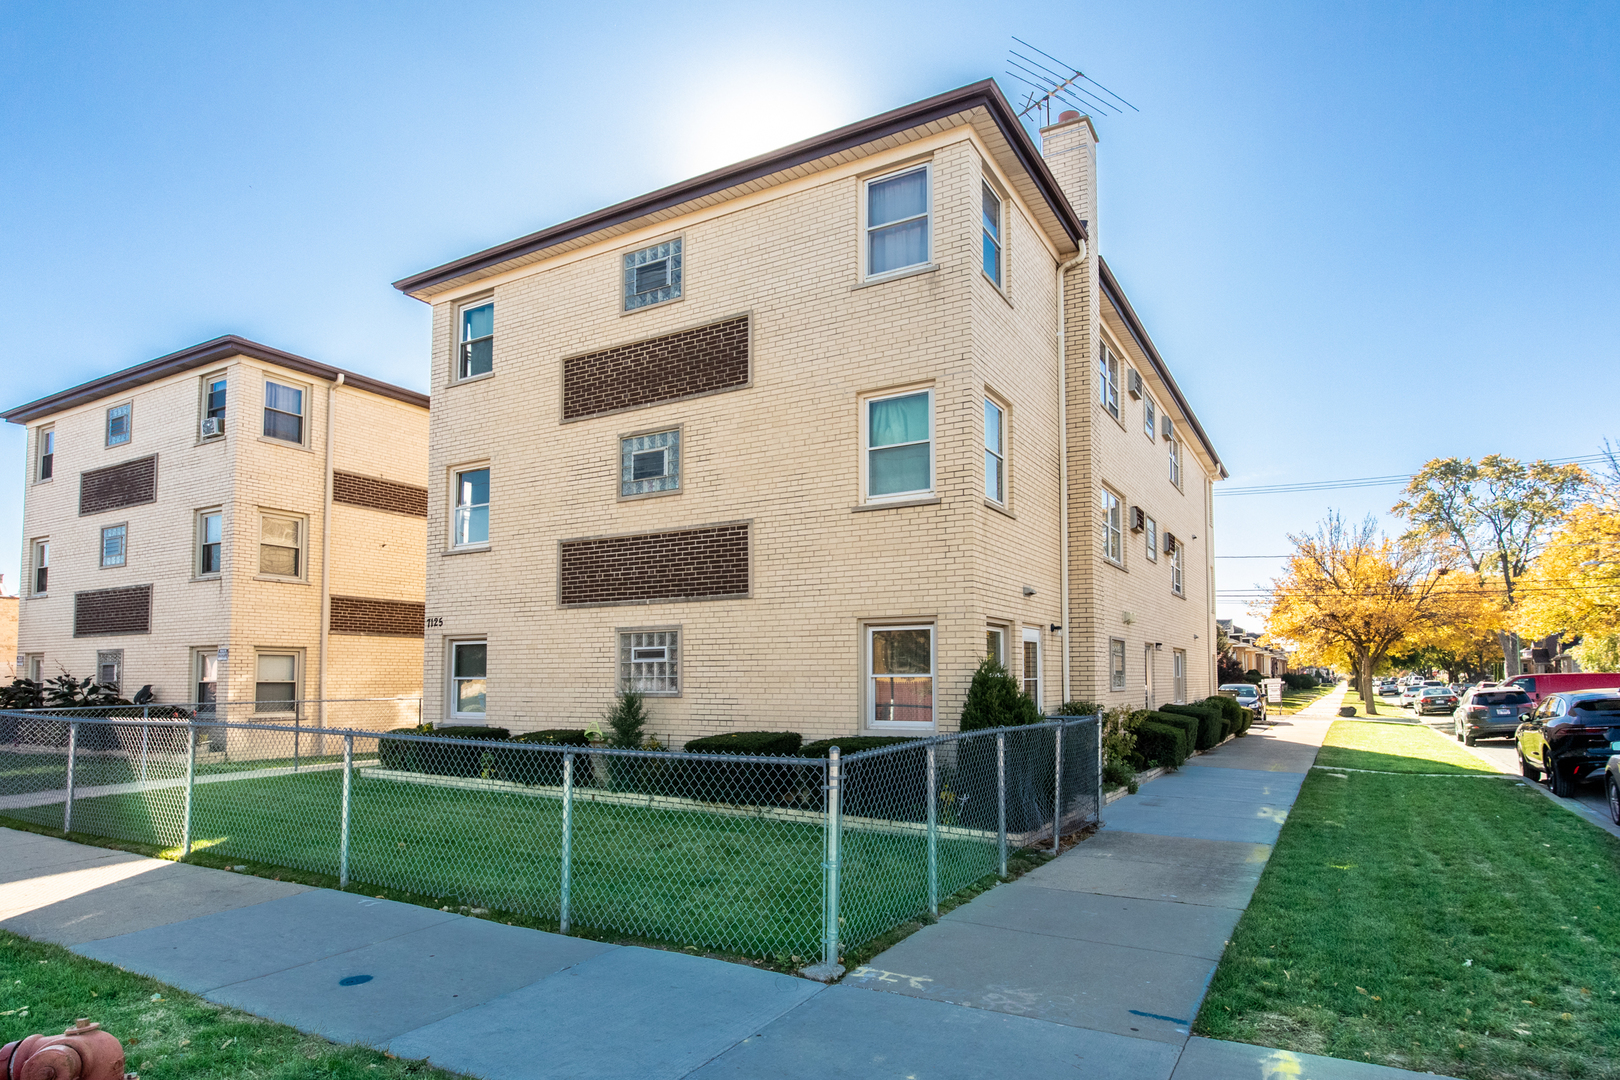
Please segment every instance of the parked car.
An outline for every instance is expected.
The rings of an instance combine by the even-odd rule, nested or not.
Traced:
[[[1400,705],[1404,707],[1411,706],[1425,688],[1442,686],[1436,679],[1435,681],[1408,684],[1402,691],[1400,697]]]
[[[1605,770],[1608,760],[1620,750],[1620,690],[1563,692],[1551,694],[1516,728],[1515,741],[1523,775],[1534,780],[1545,776],[1553,793],[1563,798],[1572,795],[1578,782],[1595,777]]]
[[[1458,706],[1458,695],[1448,686],[1426,686],[1421,688],[1418,696],[1413,700],[1413,707],[1418,716],[1428,715],[1433,712],[1450,713]]]
[[[1595,689],[1613,690],[1620,689],[1620,673],[1556,673],[1534,674],[1516,676],[1501,684],[1518,686],[1528,694],[1533,702],[1538,704],[1549,694],[1562,692]]]
[[[1454,732],[1456,738],[1472,747],[1478,738],[1513,737],[1519,724],[1536,707],[1525,692],[1517,688],[1487,688],[1475,687],[1464,695],[1455,713]]]
[[[1607,802],[1610,815],[1615,824],[1620,825],[1620,753],[1610,757],[1605,770],[1605,781]]]
[[[1250,683],[1235,683],[1221,684],[1218,689],[1235,697],[1240,705],[1251,710],[1256,721],[1263,721],[1266,717],[1266,704],[1260,688]]]

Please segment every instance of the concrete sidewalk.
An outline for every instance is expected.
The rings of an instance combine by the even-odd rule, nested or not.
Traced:
[[[1415,1073],[1190,1037],[1188,1029],[1230,933],[1250,896],[1338,701],[1337,693],[1315,710],[1222,746],[1107,808],[1105,828],[1055,861],[946,915],[832,986],[681,953],[601,944],[408,905],[153,860],[0,829],[0,926],[151,976],[205,997],[341,1041],[362,1042],[488,1080],[571,1078],[867,1077],[922,1078],[1071,1075],[1139,1080],[1254,1080],[1281,1075],[1322,1080],[1392,1080]]]

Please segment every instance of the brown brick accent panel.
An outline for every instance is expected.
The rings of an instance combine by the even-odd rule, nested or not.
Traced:
[[[425,633],[425,603],[419,602],[337,596],[331,596],[330,618],[330,631],[335,634],[353,634],[379,636],[404,636],[422,638]]]
[[[150,633],[152,592],[151,584],[109,589],[79,592],[74,594],[74,637],[120,634],[143,634]]]
[[[563,363],[563,420],[572,420],[745,386],[749,381],[749,317],[745,315],[688,330],[566,359]]]
[[[559,579],[559,603],[564,606],[618,604],[742,597],[749,593],[749,525],[742,523],[647,534],[563,541],[560,546]]]
[[[362,507],[426,518],[427,514],[428,489],[372,477],[338,471],[333,472],[333,496],[335,501]]]
[[[153,455],[81,473],[80,500],[79,514],[82,516],[125,507],[156,502],[157,455]]]

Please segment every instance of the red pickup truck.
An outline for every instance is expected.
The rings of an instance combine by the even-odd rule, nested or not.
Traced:
[[[1524,690],[1534,703],[1538,704],[1547,695],[1560,692],[1596,689],[1620,689],[1620,673],[1606,673],[1556,673],[1520,675],[1506,681],[1501,686],[1515,686]]]

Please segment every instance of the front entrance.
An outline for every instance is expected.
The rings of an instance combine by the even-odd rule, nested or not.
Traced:
[[[1156,708],[1156,696],[1154,666],[1155,651],[1152,642],[1144,645],[1144,688],[1145,708],[1150,711]]]

